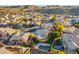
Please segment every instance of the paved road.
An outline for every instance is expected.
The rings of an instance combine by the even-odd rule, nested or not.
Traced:
[[[65,45],[65,52],[69,54],[73,54],[77,52],[75,52],[76,47],[74,45],[72,41],[72,34],[63,34],[62,40],[63,42],[64,47]]]

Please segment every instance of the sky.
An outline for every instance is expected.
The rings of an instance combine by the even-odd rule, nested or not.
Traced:
[[[9,6],[14,5],[79,5],[79,0],[0,0],[0,5],[11,5]]]

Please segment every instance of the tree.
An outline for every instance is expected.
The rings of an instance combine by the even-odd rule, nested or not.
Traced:
[[[64,54],[65,52],[60,50],[52,49],[50,52],[54,54]]]
[[[60,39],[61,33],[62,31],[63,33],[64,27],[61,23],[57,22],[56,22],[53,28],[54,30],[52,33],[51,32],[47,41],[47,43],[51,44],[51,50],[52,48],[53,47],[54,47],[55,42]]]
[[[56,22],[56,24],[55,22],[53,27],[54,31],[56,31],[60,32],[60,33],[64,31],[64,27],[60,22]]]
[[[51,45],[50,50],[53,48],[54,48],[54,43],[58,40],[60,39],[60,33],[56,31],[52,31],[54,32],[50,33],[48,39],[45,43],[47,43]]]
[[[51,20],[52,20],[53,23],[55,21],[57,17],[55,13],[54,15]]]
[[[76,48],[76,51],[78,55],[79,53],[79,48]]]
[[[51,44],[52,46],[52,42],[56,39],[60,37],[60,33],[56,31],[53,31],[53,32],[49,34],[48,40],[45,42]]]
[[[38,44],[40,41],[38,40],[37,39],[35,34],[31,33],[30,32],[30,37],[31,37],[34,45]]]
[[[33,21],[32,17],[31,19],[30,17],[29,21]]]
[[[18,25],[18,23],[14,21],[13,21],[8,24],[12,25]]]

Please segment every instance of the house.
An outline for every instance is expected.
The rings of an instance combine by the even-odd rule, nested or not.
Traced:
[[[23,23],[19,23],[18,26],[21,27],[23,26]]]
[[[30,49],[30,53],[33,54],[52,54],[49,52],[44,50],[38,49],[33,47],[33,48]]]
[[[22,41],[26,43],[26,42],[30,40],[29,38],[30,34],[31,33],[26,33],[21,37],[22,39]]]
[[[0,38],[3,39],[7,39],[10,35],[8,32],[4,31],[0,31]]]
[[[7,43],[10,45],[19,45],[20,42],[19,42],[21,38],[19,36],[15,35],[14,35],[9,39],[11,40]]]
[[[74,32],[76,28],[74,27],[68,27],[64,29],[64,33],[73,33]]]
[[[62,16],[60,17],[58,17],[55,21],[55,22],[59,22],[63,24],[65,26],[72,26],[71,21],[70,20],[72,19],[67,18],[69,19],[65,21],[65,20],[62,19],[65,17]]]
[[[72,24],[77,23],[79,22],[79,18],[73,18],[71,21]]]
[[[45,29],[36,29],[38,30],[34,31],[34,35],[35,33],[39,39],[46,39],[48,35],[49,31]]]
[[[13,35],[10,39],[10,40],[9,44],[16,45],[23,45],[23,43],[29,43],[27,42],[31,40],[29,38],[30,34],[31,33],[19,33],[21,34],[16,35],[18,34]]]
[[[44,28],[48,30],[50,30],[53,26],[53,24],[51,23],[44,23],[42,26],[42,28]]]
[[[61,45],[57,46],[54,46],[54,49],[61,50],[63,50]]]
[[[45,43],[39,43],[34,47],[42,50],[49,51],[50,50],[50,46],[52,45]]]

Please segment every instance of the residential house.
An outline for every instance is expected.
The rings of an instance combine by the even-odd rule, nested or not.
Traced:
[[[47,38],[49,31],[45,29],[38,29],[33,33],[36,34],[39,39],[47,39]]]
[[[51,46],[51,45],[46,43],[39,43],[34,47],[42,50],[49,51]]]

